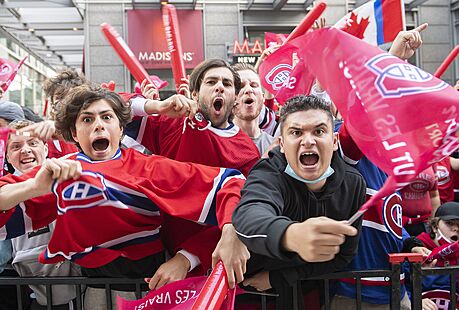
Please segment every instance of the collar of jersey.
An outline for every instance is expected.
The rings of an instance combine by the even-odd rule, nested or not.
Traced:
[[[217,135],[223,137],[231,137],[236,135],[239,131],[239,127],[234,124],[235,123],[230,123],[228,127],[221,129],[223,128],[218,128],[211,126],[208,127],[208,129]]]
[[[90,163],[99,163],[112,160],[121,158],[121,151],[118,147],[118,149],[112,158],[106,160],[100,161],[94,161],[92,160],[86,155],[82,152],[78,153],[76,157],[76,159]]]

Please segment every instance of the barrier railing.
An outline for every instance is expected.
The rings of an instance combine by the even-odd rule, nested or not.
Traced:
[[[401,291],[400,275],[401,271],[401,265],[404,261],[408,261],[411,266],[412,310],[422,310],[422,286],[421,282],[422,276],[431,275],[450,275],[450,304],[449,309],[456,309],[457,302],[455,293],[457,285],[456,283],[459,272],[459,266],[446,267],[426,268],[421,268],[422,256],[409,254],[391,254],[388,259],[391,264],[391,268],[386,270],[373,270],[359,271],[339,272],[309,279],[307,280],[324,280],[324,286],[323,294],[324,300],[324,309],[330,309],[330,281],[343,278],[355,278],[356,288],[356,309],[360,310],[362,306],[362,278],[375,277],[384,277],[390,279],[391,295],[390,309],[400,309]],[[52,310],[52,292],[51,287],[55,285],[74,285],[76,289],[76,309],[82,309],[83,301],[83,288],[86,286],[93,286],[97,285],[105,288],[105,293],[107,304],[107,309],[113,309],[111,294],[112,287],[118,285],[132,285],[132,289],[137,299],[142,298],[142,292],[148,290],[148,288],[143,279],[107,278],[65,277],[0,277],[0,291],[2,286],[10,285],[16,285],[18,309],[23,310],[22,303],[21,287],[31,285],[43,285],[46,287],[47,309]],[[262,309],[267,309],[267,301],[266,296],[273,296],[270,294],[260,296],[260,305]],[[294,310],[298,308],[298,290],[294,287]]]

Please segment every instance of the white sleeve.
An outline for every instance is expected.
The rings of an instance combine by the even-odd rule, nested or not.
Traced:
[[[147,100],[146,98],[139,96],[129,100],[133,116],[146,116],[148,115],[145,111],[144,107]]]
[[[179,253],[186,257],[189,260],[190,264],[189,272],[201,264],[200,260],[198,257],[183,249],[182,249],[177,252],[178,253]]]
[[[325,90],[320,92],[316,90],[316,85],[314,84],[311,90],[311,92],[310,94],[315,96],[323,100],[329,105],[332,103],[331,99],[328,94]]]

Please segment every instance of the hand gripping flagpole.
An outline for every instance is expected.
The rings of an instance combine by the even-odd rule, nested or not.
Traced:
[[[216,264],[213,270],[208,279],[205,283],[198,297],[194,303],[191,309],[194,310],[221,309],[220,308],[229,290],[227,277],[225,268],[221,260]]]
[[[171,55],[171,60],[172,70],[174,78],[176,90],[178,92],[180,85],[184,83],[181,79],[186,78],[186,73],[184,63],[182,50],[181,39],[179,28],[178,20],[176,10],[174,6],[170,4],[165,4],[163,7],[162,15],[168,50]]]
[[[101,23],[101,29],[103,33],[115,51],[121,59],[135,79],[140,84],[145,80],[147,80],[149,84],[153,84],[154,85],[146,71],[135,56],[133,52],[122,38],[118,33],[110,24],[106,23]]]
[[[455,47],[446,58],[434,74],[435,77],[440,78],[459,53],[459,45],[456,45]]]
[[[323,2],[320,2],[313,8],[290,34],[284,42],[284,44],[285,44],[291,40],[295,39],[295,38],[304,34],[313,26],[315,21],[320,17],[326,8],[327,5]]]

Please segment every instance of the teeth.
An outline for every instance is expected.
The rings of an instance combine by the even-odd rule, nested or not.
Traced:
[[[30,163],[34,161],[36,159],[31,158],[31,159],[22,160],[21,162],[24,164]]]
[[[311,152],[304,152],[306,153],[302,153],[301,156],[306,155],[315,155],[315,153]]]

